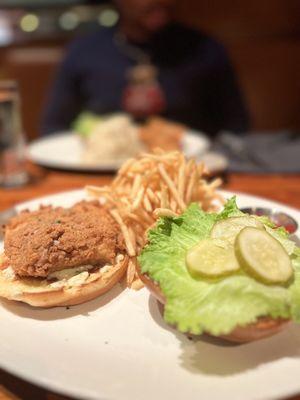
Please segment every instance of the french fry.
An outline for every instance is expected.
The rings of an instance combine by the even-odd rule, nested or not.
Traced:
[[[143,153],[136,158],[127,160],[120,169],[111,185],[103,187],[87,186],[86,191],[90,196],[98,198],[104,205],[118,224],[123,235],[129,260],[126,277],[127,285],[136,290],[143,286],[137,274],[137,258],[147,241],[147,233],[155,224],[158,217],[175,217],[186,209],[191,201],[199,203],[205,211],[214,211],[218,204],[223,203],[224,199],[216,190],[223,182],[218,178],[208,183],[204,176],[208,171],[203,163],[196,164],[194,160],[187,161],[182,153],[175,151],[166,153],[160,149],[156,149],[151,153]]]
[[[153,216],[154,214],[155,218],[164,217],[175,217],[179,215],[175,213],[175,212],[169,209],[163,208],[158,208],[153,212]]]
[[[180,198],[177,190],[173,182],[166,171],[164,166],[162,165],[164,164],[159,164],[158,167],[158,169],[161,175],[178,204],[182,211],[184,210],[186,206],[183,200],[181,199]]]
[[[134,231],[132,226],[128,226],[128,231],[131,243],[132,243],[132,247],[134,248],[135,255],[136,254],[137,240],[136,235]]]
[[[128,286],[130,287],[134,279],[135,275],[136,267],[135,258],[131,258],[133,259],[130,259],[128,264],[127,273],[126,279],[127,285]]]
[[[133,243],[131,243],[131,240],[127,226],[126,226],[117,210],[110,210],[110,212],[113,217],[119,225],[124,237],[124,238],[128,253],[129,256],[133,257],[136,255]]]
[[[133,213],[130,212],[126,214],[127,218],[132,220],[136,222],[138,224],[146,228],[147,228],[148,225],[147,222],[146,222],[137,215]]]
[[[181,161],[179,166],[178,175],[178,191],[179,195],[182,200],[184,199],[185,181],[185,171],[186,165],[184,157],[182,157],[180,161]]]
[[[146,192],[149,198],[152,203],[157,204],[159,200],[157,196],[150,187],[147,187]]]
[[[173,198],[170,203],[170,209],[174,212],[176,213],[177,209],[177,207],[178,207],[176,202]]]
[[[102,195],[104,193],[109,193],[111,189],[107,186],[100,187],[91,185],[89,185],[85,188],[88,194],[94,196]]]
[[[197,167],[199,175],[202,176],[204,172],[205,168],[205,166],[203,162],[200,162]]]
[[[215,189],[219,187],[220,185],[221,187],[222,181],[220,178],[218,178],[214,179],[212,182],[211,181],[208,185],[210,189]]]
[[[131,287],[132,289],[137,291],[138,290],[139,290],[144,287],[144,285],[142,281],[138,278],[139,279],[136,279],[132,282]]]
[[[161,184],[161,196],[160,200],[161,204],[160,203],[161,208],[168,208],[169,206],[168,193],[166,185],[165,186],[162,182]]]
[[[126,173],[129,169],[131,165],[135,162],[135,160],[134,158],[130,158],[123,164],[119,170],[118,175],[114,182],[112,182],[116,184],[116,181],[118,184],[118,177],[122,177],[121,176],[126,174]]]
[[[139,208],[141,209],[137,210],[137,214],[149,224],[151,225],[154,222],[151,215],[146,212],[143,209]]]
[[[131,210],[133,211],[138,209],[143,199],[143,197],[145,189],[144,187],[141,187],[138,193],[137,194],[135,199],[132,205]]]
[[[151,203],[147,195],[148,194],[145,194],[143,200],[144,207],[146,211],[151,213],[153,210]]]
[[[142,179],[140,174],[137,174],[134,178],[134,180],[131,192],[131,197],[133,200],[136,196],[139,190],[140,190]]]
[[[191,171],[191,173],[187,187],[186,195],[185,200],[185,201],[188,205],[191,201],[192,194],[195,183],[196,177],[197,172],[196,169],[195,169]]]

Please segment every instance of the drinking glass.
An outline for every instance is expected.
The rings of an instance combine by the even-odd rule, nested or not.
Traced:
[[[20,97],[17,83],[13,81],[0,81],[0,186],[5,187],[14,187],[23,185],[27,183],[29,179],[29,177],[25,167],[25,139],[22,131],[20,111]]]

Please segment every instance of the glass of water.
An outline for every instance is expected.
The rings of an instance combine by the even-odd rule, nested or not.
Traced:
[[[25,167],[25,139],[22,131],[20,111],[20,98],[17,83],[13,81],[0,81],[0,187],[12,187],[24,185],[28,182],[29,177]]]

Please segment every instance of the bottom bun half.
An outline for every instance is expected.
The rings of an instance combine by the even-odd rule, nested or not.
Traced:
[[[40,280],[36,278],[11,278],[5,272],[6,270],[0,268],[0,297],[10,300],[21,301],[35,307],[42,307],[46,308],[58,306],[68,306],[80,304],[96,298],[110,290],[115,284],[121,280],[125,273],[128,265],[128,258],[126,255],[122,260],[102,272],[100,267],[99,272],[89,274],[89,277],[82,282],[73,286],[65,285],[58,287],[53,286],[45,280]]]
[[[282,330],[290,323],[290,320],[281,318],[275,319],[266,316],[258,319],[257,322],[249,324],[245,326],[237,326],[230,334],[217,336],[228,341],[235,343],[245,343],[254,341],[268,337],[280,332]],[[151,293],[160,303],[165,304],[166,300],[164,295],[158,284],[155,283],[147,274],[143,274],[139,270],[139,276],[142,281]],[[212,337],[214,335],[208,334]]]

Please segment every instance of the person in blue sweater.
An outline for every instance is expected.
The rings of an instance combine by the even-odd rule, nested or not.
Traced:
[[[214,135],[221,130],[229,130],[235,132],[246,132],[249,127],[248,114],[230,61],[223,46],[215,40],[207,35],[176,23],[171,19],[173,0],[114,0],[120,14],[119,24],[112,28],[102,28],[84,37],[76,39],[68,48],[55,80],[44,115],[42,133],[47,134],[70,129],[74,120],[81,112],[86,111],[101,115],[124,111],[140,120],[152,115],[159,115],[187,125],[192,128]]]

